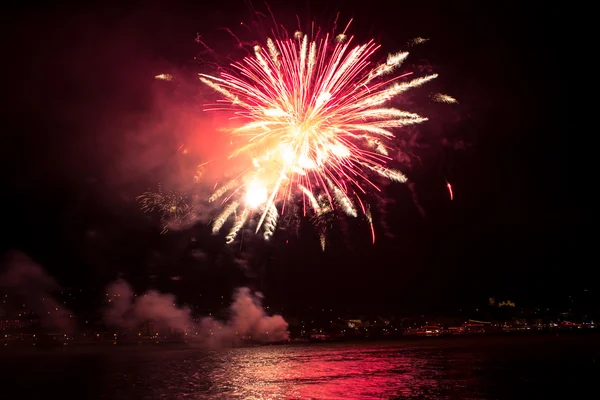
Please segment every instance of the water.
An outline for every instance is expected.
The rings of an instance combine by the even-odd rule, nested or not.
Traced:
[[[62,350],[0,350],[0,399],[38,398],[43,399],[326,399],[525,399],[551,397],[567,398],[595,392],[596,381],[600,376],[600,335],[572,335],[485,338],[426,338],[422,340],[381,343],[352,343],[276,346],[212,350],[181,348],[73,348]]]

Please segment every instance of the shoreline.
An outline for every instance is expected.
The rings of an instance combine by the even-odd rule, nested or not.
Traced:
[[[340,338],[329,340],[315,340],[291,341],[268,343],[239,343],[227,346],[207,346],[200,342],[188,342],[168,341],[156,343],[152,342],[107,342],[94,343],[73,341],[67,345],[60,343],[39,344],[34,345],[32,342],[20,340],[5,342],[0,345],[0,353],[19,352],[25,351],[30,352],[59,351],[67,353],[72,351],[85,350],[94,351],[111,349],[111,351],[125,351],[142,349],[151,351],[174,350],[207,350],[264,347],[306,347],[327,345],[380,344],[433,345],[441,343],[460,343],[464,345],[498,341],[509,339],[528,339],[537,338],[541,339],[558,338],[600,338],[600,330],[588,330],[540,331],[516,332],[505,332],[453,335],[423,336],[406,336],[363,338]]]

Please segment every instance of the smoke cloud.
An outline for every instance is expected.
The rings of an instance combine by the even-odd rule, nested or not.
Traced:
[[[261,294],[252,295],[249,289],[244,287],[237,289],[233,296],[233,302],[229,309],[230,313],[230,317],[228,321],[224,322],[218,321],[210,317],[204,318],[201,322],[201,331],[205,336],[204,341],[211,346],[217,346],[231,344],[235,344],[241,337],[245,336],[257,341],[262,342],[279,341],[288,339],[287,322],[279,315],[267,316],[261,304]]]
[[[112,327],[126,331],[138,328],[147,323],[151,323],[159,330],[166,330],[175,333],[185,334],[191,341],[211,347],[235,345],[245,338],[260,342],[268,342],[288,340],[287,322],[279,315],[270,316],[266,314],[261,303],[262,294],[252,294],[249,288],[238,288],[233,295],[232,303],[229,309],[229,317],[225,322],[210,317],[206,317],[194,322],[189,308],[176,306],[175,296],[169,294],[165,294],[152,290],[140,295],[135,295],[133,290],[128,283],[122,280],[107,285],[108,305],[104,311],[105,322]]]
[[[107,324],[118,328],[127,330],[136,328],[146,322],[150,322],[160,327],[176,331],[185,332],[191,330],[193,325],[190,316],[190,310],[186,308],[178,308],[175,304],[175,297],[170,294],[163,294],[153,290],[146,293],[140,296],[136,296],[128,283],[122,280],[119,280],[108,285],[107,292],[109,299],[109,305],[105,311],[104,317]]]
[[[6,291],[8,295],[19,300],[26,310],[30,310],[37,315],[43,328],[51,330],[56,330],[62,333],[73,333],[75,326],[71,311],[65,308],[52,296],[55,292],[60,291],[60,287],[56,281],[46,273],[44,269],[25,254],[19,251],[13,251],[5,256],[4,270],[0,275],[0,289]]]

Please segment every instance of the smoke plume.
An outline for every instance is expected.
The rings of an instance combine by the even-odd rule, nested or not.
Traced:
[[[5,256],[4,270],[0,275],[0,288],[7,292],[10,297],[20,302],[26,310],[30,310],[39,317],[42,327],[47,329],[56,330],[62,333],[72,333],[76,327],[70,311],[62,306],[57,300],[52,297],[53,293],[60,291],[60,287],[56,281],[46,273],[44,269],[25,254],[19,251],[13,251]]]
[[[253,295],[248,288],[242,287],[237,289],[233,296],[233,302],[229,308],[230,314],[229,319],[224,322],[218,321],[210,317],[204,318],[201,322],[200,332],[204,333],[204,340],[208,345],[215,346],[234,344],[243,337],[247,337],[256,341],[263,342],[279,341],[288,339],[287,322],[279,315],[267,316],[261,304],[261,295],[257,294]]]
[[[221,321],[208,316],[195,323],[188,307],[177,307],[174,295],[161,293],[152,290],[140,295],[135,295],[133,290],[129,284],[121,279],[108,285],[107,289],[108,305],[104,311],[105,322],[112,327],[126,331],[139,328],[146,323],[151,323],[159,330],[166,330],[186,335],[189,340],[211,347],[218,346],[235,345],[245,338],[261,342],[270,342],[288,339],[287,323],[280,315],[268,316],[261,304],[261,294],[252,294],[249,288],[239,288],[235,291],[229,311],[229,318],[225,321]]]

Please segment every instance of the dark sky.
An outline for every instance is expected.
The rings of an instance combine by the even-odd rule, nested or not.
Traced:
[[[559,11],[508,2],[496,6],[474,2],[414,2],[388,7],[385,2],[270,2],[271,9],[282,24],[295,24],[296,15],[329,27],[339,10],[341,22],[355,17],[351,31],[361,40],[374,37],[384,46],[380,55],[402,49],[408,40],[421,35],[432,40],[414,51],[412,62],[424,61],[441,74],[433,88],[459,98],[459,105],[447,106],[415,102],[414,110],[428,114],[432,121],[420,127],[417,153],[424,162],[413,164],[409,174],[425,216],[420,215],[407,186],[390,186],[386,192],[385,215],[378,218],[379,241],[371,246],[366,225],[350,222],[345,236],[334,234],[327,252],[321,253],[316,237],[306,228],[297,239],[282,232],[270,245],[248,237],[243,246],[227,247],[201,223],[184,231],[159,236],[160,228],[143,216],[133,200],[136,195],[166,179],[178,145],[179,131],[208,135],[214,128],[190,128],[192,110],[199,111],[211,94],[194,81],[194,74],[211,67],[193,60],[202,50],[194,40],[197,31],[212,48],[226,56],[236,56],[235,42],[219,28],[228,27],[242,35],[251,36],[239,23],[253,19],[252,7],[240,0],[190,7],[167,1],[144,5],[23,8],[3,16],[3,71],[5,126],[2,130],[2,193],[5,219],[2,251],[18,247],[32,256],[64,285],[98,290],[121,274],[139,288],[159,287],[189,301],[230,295],[233,286],[248,285],[265,293],[268,303],[287,308],[322,307],[424,311],[453,310],[485,302],[489,296],[533,303],[548,303],[589,286],[592,274],[585,208],[576,200],[569,174],[569,148],[562,125],[566,78],[555,23]],[[158,85],[151,77],[166,70],[183,78],[177,91]],[[449,201],[444,179],[452,183],[456,199]],[[202,257],[192,257],[193,246],[202,250]],[[262,2],[253,7],[267,14]],[[385,222],[390,234],[383,234]]]

